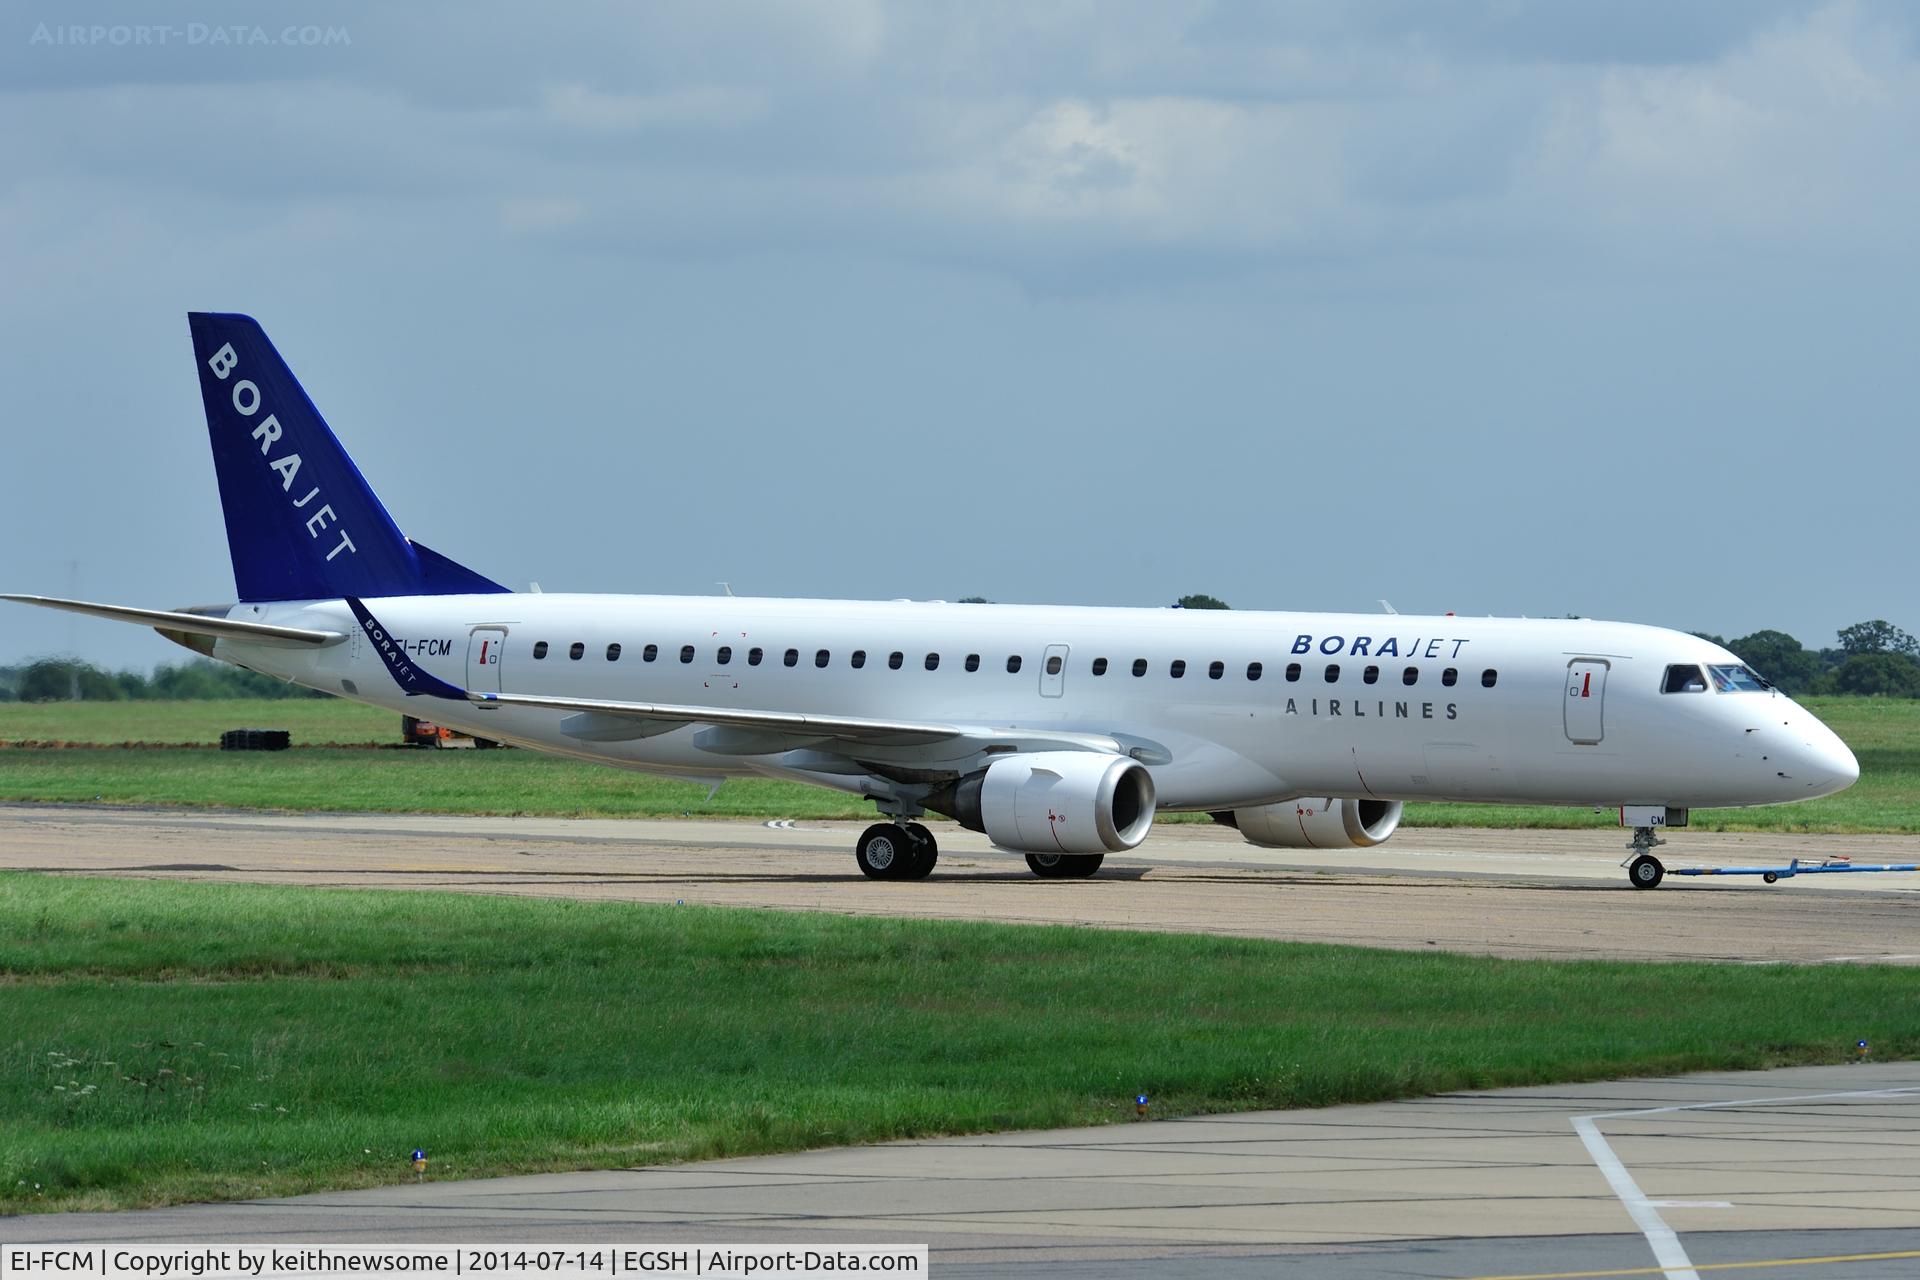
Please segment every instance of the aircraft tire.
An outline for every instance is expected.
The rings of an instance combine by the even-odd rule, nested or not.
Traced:
[[[1026,854],[1026,861],[1031,871],[1039,878],[1089,878],[1098,871],[1104,860],[1104,855]]]
[[[1658,859],[1650,855],[1643,854],[1632,861],[1628,868],[1629,880],[1636,889],[1652,889],[1657,887],[1664,877],[1664,868]]]
[[[913,844],[899,826],[889,821],[872,825],[863,832],[856,845],[856,859],[863,874],[869,878],[888,880],[905,878],[913,862],[912,850]]]
[[[904,830],[914,843],[911,855],[900,878],[919,880],[929,876],[937,865],[938,851],[937,842],[929,829],[918,822],[905,824]]]

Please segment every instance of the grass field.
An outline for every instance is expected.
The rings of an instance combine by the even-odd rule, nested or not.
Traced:
[[[398,736],[398,716],[344,701],[193,702],[0,704],[0,742],[205,743],[207,747],[137,751],[0,748],[0,800],[304,809],[639,817],[694,815],[841,819],[870,817],[872,807],[843,794],[785,782],[730,780],[709,803],[706,788],[523,752],[367,751],[365,745],[394,743]],[[1862,766],[1862,780],[1846,793],[1803,804],[1694,812],[1695,830],[1920,833],[1920,700],[1830,698],[1805,701],[1854,748]],[[1408,826],[1577,827],[1614,826],[1614,815],[1583,809],[1418,803],[1407,808]],[[222,730],[237,727],[287,727],[299,743],[359,744],[359,749],[311,747],[275,754],[222,753],[212,747]]]
[[[335,698],[323,699],[0,703],[0,742],[61,742],[95,744],[148,743],[217,745],[222,731],[250,727],[289,729],[296,744],[398,744],[401,718],[395,713]]]
[[[1920,1052],[1920,995],[1903,969],[1525,962],[1202,937],[429,894],[125,881],[0,875],[0,1210],[125,1206],[401,1182],[412,1147],[427,1148],[434,1178],[564,1168],[609,1167],[935,1134],[1093,1123],[1130,1118],[1134,1093],[1149,1093],[1157,1116],[1374,1100],[1468,1088],[1841,1059],[1859,1037],[1890,1058]]]

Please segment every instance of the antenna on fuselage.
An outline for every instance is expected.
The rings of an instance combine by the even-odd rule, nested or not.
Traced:
[[[1398,610],[1387,600],[1382,598],[1377,601],[1388,615],[1398,615]]]
[[[734,597],[734,593],[729,582],[721,581],[715,584],[723,588],[724,594],[728,597]]]

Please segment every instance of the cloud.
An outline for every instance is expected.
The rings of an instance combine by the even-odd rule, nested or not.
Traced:
[[[1703,238],[1754,237],[1813,255],[1896,234],[1912,217],[1916,182],[1904,155],[1920,115],[1920,85],[1903,11],[1841,4],[1818,8],[1708,4],[1671,30],[1651,16],[1603,39],[1576,12],[1487,2],[1434,20],[1426,6],[1144,4],[911,8],[769,1],[744,12],[690,3],[526,13],[487,5],[341,8],[352,47],[210,61],[195,51],[60,50],[65,82],[17,48],[33,72],[0,98],[13,126],[0,136],[0,219],[28,188],[96,189],[164,218],[221,209],[240,225],[265,226],[298,204],[430,220],[480,236],[537,234],[607,252],[732,254],[796,246],[968,262],[1018,277],[1132,253],[1205,264],[1480,256],[1502,242],[1525,253],[1553,243],[1645,255],[1696,253]]]
[[[1861,232],[1911,226],[1920,185],[1911,166],[1893,160],[1920,131],[1920,74],[1901,30],[1839,4],[1767,30],[1713,63],[1695,66],[1610,68],[1554,97],[1527,180],[1549,205],[1593,235],[1615,232],[1641,237],[1758,237],[1776,241],[1824,240],[1836,251]]]
[[[558,126],[602,134],[626,134],[673,128],[737,128],[753,124],[765,116],[769,106],[764,92],[728,87],[693,87],[652,94],[604,93],[580,84],[552,86],[544,92],[544,118]]]

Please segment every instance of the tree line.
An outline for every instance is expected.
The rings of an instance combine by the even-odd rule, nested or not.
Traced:
[[[1871,620],[1840,629],[1835,646],[1808,650],[1797,638],[1777,630],[1765,630],[1731,640],[1709,633],[1693,633],[1731,650],[1783,692],[1793,695],[1813,693],[1920,698],[1920,640],[1884,620]]]
[[[1729,649],[1787,695],[1834,694],[1920,698],[1920,640],[1884,620],[1871,620],[1840,629],[1835,646],[1810,650],[1784,631],[1764,630],[1731,640],[1712,633],[1692,633]],[[270,699],[333,696],[301,688],[265,675],[205,659],[158,667],[150,674],[127,670],[110,672],[73,658],[43,658],[20,666],[0,667],[0,701]],[[1228,609],[1227,603],[1208,594],[1183,595],[1175,607],[1194,609]],[[981,597],[969,597],[964,603],[990,603]]]
[[[158,666],[151,674],[132,670],[108,671],[74,658],[41,658],[18,666],[0,667],[0,702],[248,699],[318,698],[332,696],[292,685],[279,679],[207,659]]]

